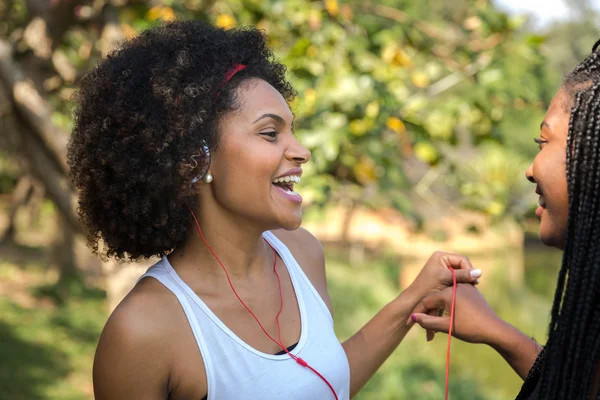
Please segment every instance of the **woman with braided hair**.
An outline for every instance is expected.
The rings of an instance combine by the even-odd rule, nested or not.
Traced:
[[[564,253],[553,304],[547,344],[543,348],[527,336],[497,317],[476,288],[471,285],[459,285],[457,291],[453,335],[467,342],[488,344],[498,351],[525,381],[517,400],[550,399],[600,399],[600,270],[600,53],[598,40],[589,56],[564,78],[563,84],[553,99],[541,126],[540,138],[535,140],[541,149],[526,173],[528,180],[536,184],[536,193],[540,195],[536,214],[541,221],[539,235],[544,244],[562,249]],[[447,317],[436,316],[438,310],[450,308],[452,292],[447,289],[423,298],[410,319],[430,331],[447,332],[449,324]]]

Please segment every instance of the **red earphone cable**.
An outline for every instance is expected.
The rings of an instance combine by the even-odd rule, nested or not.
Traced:
[[[457,286],[455,269],[451,268],[453,279],[452,301],[451,305],[450,316],[450,323],[449,327],[447,348],[446,363],[445,389],[445,400],[448,400],[449,396],[449,379],[450,361],[450,357],[451,341],[454,322],[455,303]]]
[[[288,355],[294,359],[301,365],[308,368],[321,378],[327,385],[330,389],[334,395],[335,399],[338,400],[338,396],[335,390],[327,379],[315,369],[303,360],[304,359],[299,358],[288,351],[288,349],[282,344],[281,339],[279,317],[283,307],[283,298],[281,284],[279,275],[274,267],[275,274],[277,277],[280,295],[280,309],[276,316],[276,322],[278,330],[278,337],[281,347]]]
[[[326,378],[304,360],[291,353],[281,342],[281,332],[279,321],[279,317],[283,308],[283,298],[280,278],[276,270],[277,254],[274,248],[267,242],[273,251],[274,255],[274,263],[273,270],[277,278],[280,298],[280,308],[276,316],[276,323],[278,331],[278,337],[279,341],[275,340],[265,329],[256,316],[242,300],[235,289],[228,273],[225,267],[216,254],[212,249],[205,238],[195,215],[189,207],[188,207],[196,224],[199,234],[209,250],[221,266],[225,273],[230,286],[235,295],[240,302],[256,321],[261,329],[269,339],[275,343],[293,359],[300,365],[309,369],[321,378],[325,382],[332,392],[336,400],[339,400],[335,390]]]

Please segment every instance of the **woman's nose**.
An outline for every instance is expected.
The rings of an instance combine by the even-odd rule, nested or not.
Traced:
[[[526,171],[526,179],[532,183],[536,183],[536,181],[533,175],[533,164],[530,164]]]
[[[288,158],[293,160],[301,164],[303,164],[309,161],[311,157],[311,153],[309,149],[304,146],[294,137],[294,144],[288,148]]]

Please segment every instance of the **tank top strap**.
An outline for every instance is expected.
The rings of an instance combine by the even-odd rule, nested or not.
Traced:
[[[333,326],[333,318],[329,309],[320,295],[294,257],[291,252],[285,244],[270,231],[264,231],[263,236],[276,251],[283,260],[288,269],[289,273],[295,277],[297,282],[308,289],[329,317],[331,323]]]
[[[198,320],[189,301],[184,289],[173,279],[170,276],[164,264],[164,259],[151,267],[139,278],[137,282],[141,281],[144,277],[151,277],[157,280],[171,292],[175,295],[184,312],[197,343],[205,366],[208,386],[210,389],[212,380],[212,362],[209,353],[209,348],[200,328]]]

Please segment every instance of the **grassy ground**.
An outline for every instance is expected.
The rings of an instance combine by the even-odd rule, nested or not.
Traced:
[[[92,399],[91,368],[95,346],[105,319],[105,297],[102,291],[81,286],[72,289],[78,295],[59,306],[53,299],[52,284],[57,276],[44,268],[42,249],[24,249],[34,253],[31,257],[2,259],[0,263],[0,400]],[[397,259],[382,252],[375,257],[367,255],[361,262],[349,262],[347,249],[327,246],[329,289],[334,304],[337,335],[343,340],[355,332],[384,305],[399,293],[398,282],[400,267]],[[401,345],[359,395],[357,399],[443,399],[444,371],[446,336],[440,335],[431,343],[426,343],[422,330],[413,329]],[[491,349],[454,342],[452,357],[451,399],[513,399],[519,387],[519,380],[509,367]],[[535,294],[503,285],[501,277],[485,277],[499,283],[489,287],[495,289],[485,293],[501,315],[532,334],[543,337],[546,324],[548,302]]]
[[[49,274],[39,266],[31,265],[20,266],[4,261],[0,265],[0,279],[5,287],[15,288],[0,296],[0,399],[13,400],[32,400],[53,399],[76,400],[93,398],[91,382],[91,369],[93,354],[105,318],[104,311],[104,295],[103,291],[81,288],[80,295],[58,307],[53,300],[42,293],[50,294],[45,277]]]

